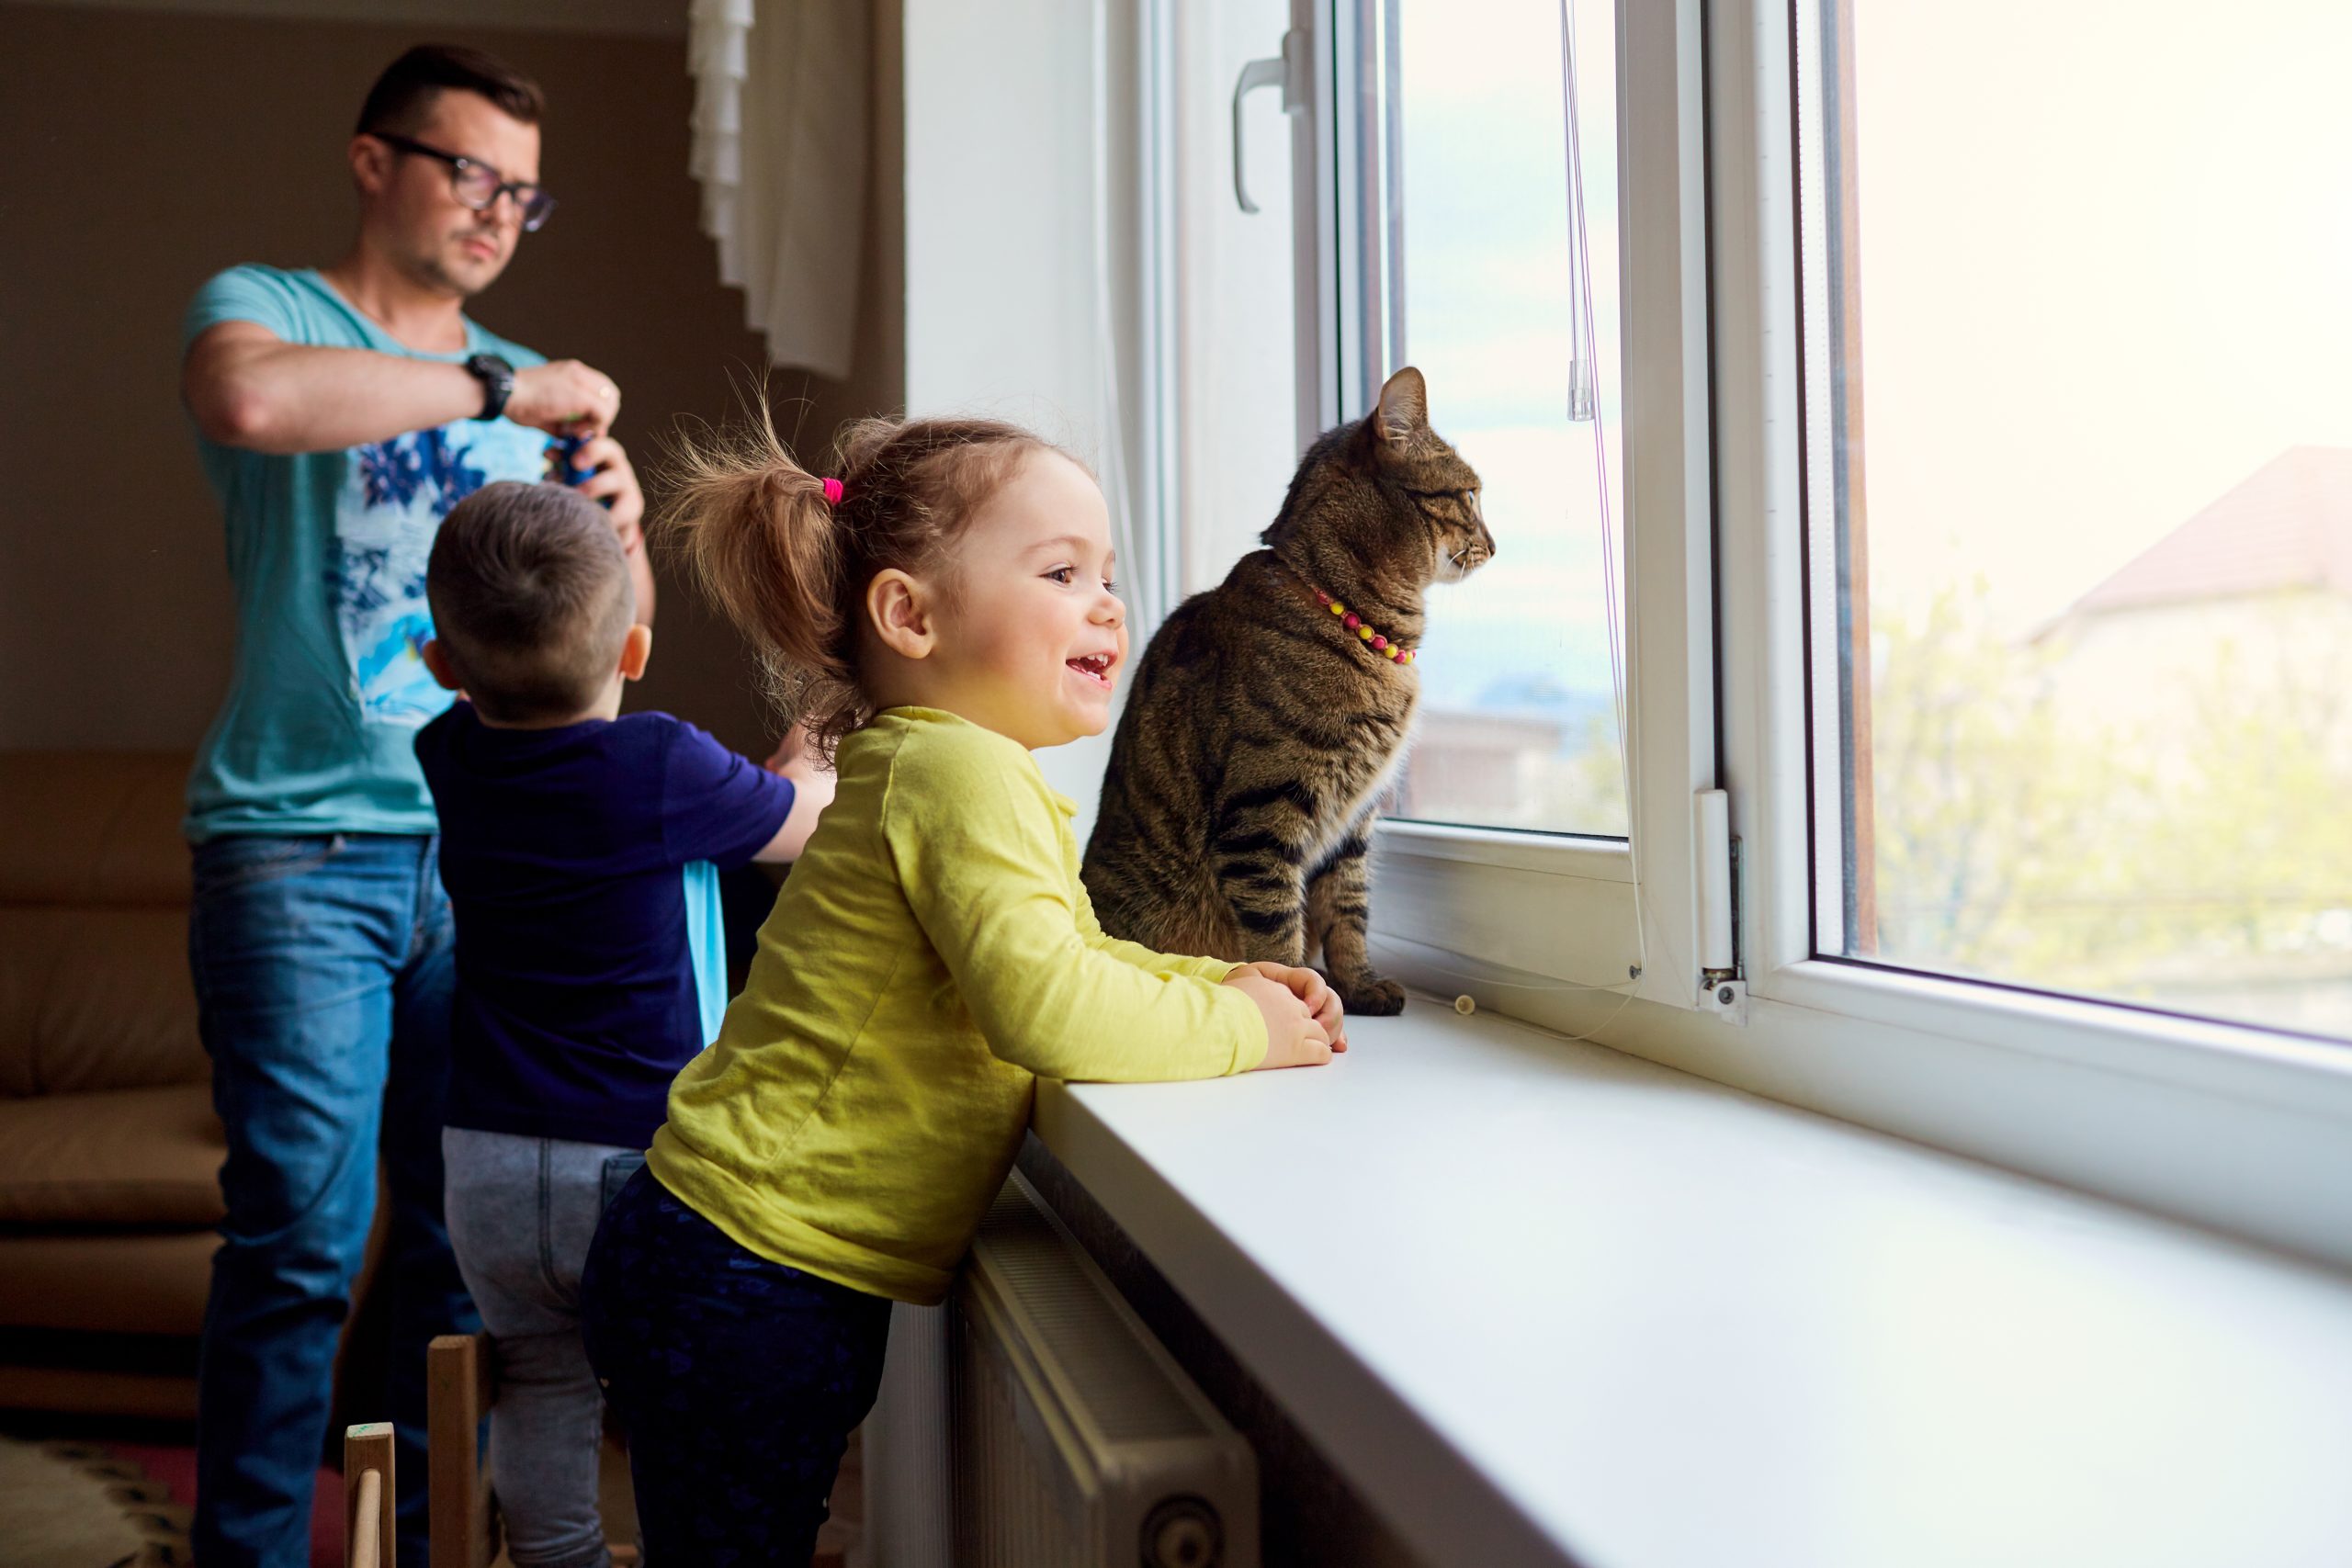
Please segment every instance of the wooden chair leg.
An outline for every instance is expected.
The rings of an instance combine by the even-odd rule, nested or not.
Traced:
[[[345,1562],[349,1568],[393,1568],[395,1562],[395,1515],[394,1427],[390,1422],[350,1426],[346,1430],[345,1458]]]
[[[638,1523],[628,1465],[626,1443],[616,1418],[608,1408],[603,1417],[599,1454],[599,1503],[613,1568],[637,1568],[641,1557],[635,1543]]]
[[[481,1421],[495,1395],[495,1349],[488,1335],[436,1337],[428,1348],[428,1428],[430,1560],[432,1568],[487,1568],[494,1557],[491,1489],[478,1445]]]

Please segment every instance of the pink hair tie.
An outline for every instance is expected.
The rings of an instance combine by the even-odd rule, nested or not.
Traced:
[[[841,479],[828,476],[822,481],[823,493],[829,505],[838,505],[843,497],[844,488]]]

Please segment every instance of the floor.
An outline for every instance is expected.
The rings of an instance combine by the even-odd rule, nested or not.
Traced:
[[[197,1476],[193,1436],[141,1422],[141,1440],[119,1440],[76,1420],[73,1436],[102,1445],[114,1455],[140,1465],[149,1479],[168,1486],[174,1503],[193,1507]],[[811,1568],[843,1568],[861,1530],[863,1513],[862,1444],[854,1433],[831,1498],[832,1517],[820,1533]],[[317,1473],[311,1528],[311,1568],[343,1568],[343,1478],[335,1470],[322,1467]],[[602,1506],[609,1534],[616,1540],[630,1540],[635,1535],[635,1509],[624,1455],[616,1444],[607,1443],[603,1458]],[[25,1436],[42,1436],[38,1417],[10,1423]],[[511,1568],[503,1552],[492,1568]],[[616,1562],[628,1560],[626,1551],[616,1554]],[[171,1440],[185,1434],[190,1441]]]

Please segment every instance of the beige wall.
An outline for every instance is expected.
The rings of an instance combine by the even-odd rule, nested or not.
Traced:
[[[542,175],[565,205],[472,311],[489,328],[552,355],[580,357],[613,375],[625,390],[620,434],[643,469],[680,414],[718,418],[732,408],[731,382],[764,358],[697,227],[696,190],[686,174],[690,94],[682,39],[474,31],[0,5],[0,749],[187,747],[198,740],[229,677],[233,626],[218,513],[200,476],[176,390],[179,317],[195,288],[215,269],[248,260],[302,266],[334,259],[347,243],[355,212],[342,156],[358,103],[376,73],[402,49],[427,37],[489,47],[538,79],[550,99]],[[904,388],[894,6],[877,5],[876,200],[870,204],[855,374],[844,384],[778,371],[770,392],[816,447],[842,419],[900,405]],[[668,707],[747,750],[766,736],[739,644],[656,558],[663,588],[655,664],[632,705]]]

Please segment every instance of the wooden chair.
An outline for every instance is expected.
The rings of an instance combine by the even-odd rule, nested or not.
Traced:
[[[479,1438],[481,1421],[495,1395],[495,1359],[488,1335],[439,1336],[429,1345],[427,1372],[428,1512],[431,1568],[489,1568],[499,1550],[491,1478]]]
[[[430,1553],[431,1568],[488,1568],[497,1559],[500,1542],[492,1480],[480,1447],[481,1422],[496,1398],[495,1343],[488,1334],[437,1337],[429,1346],[427,1372]],[[821,1529],[810,1568],[844,1568],[862,1517],[862,1453],[854,1434],[832,1498],[833,1517]],[[639,1561],[634,1545],[614,1544],[610,1549],[615,1568],[628,1568]],[[385,1464],[386,1496],[390,1495],[389,1446]],[[609,1432],[607,1461],[618,1458]]]
[[[492,1477],[480,1444],[481,1425],[497,1394],[495,1343],[488,1334],[438,1337],[429,1344],[427,1368],[430,1568],[491,1568],[501,1549]],[[639,1560],[634,1545],[616,1543],[610,1549],[615,1568],[631,1568]]]
[[[345,1531],[345,1558],[347,1568],[395,1568],[395,1521],[394,1428],[390,1422],[348,1426],[345,1437],[344,1479]]]

